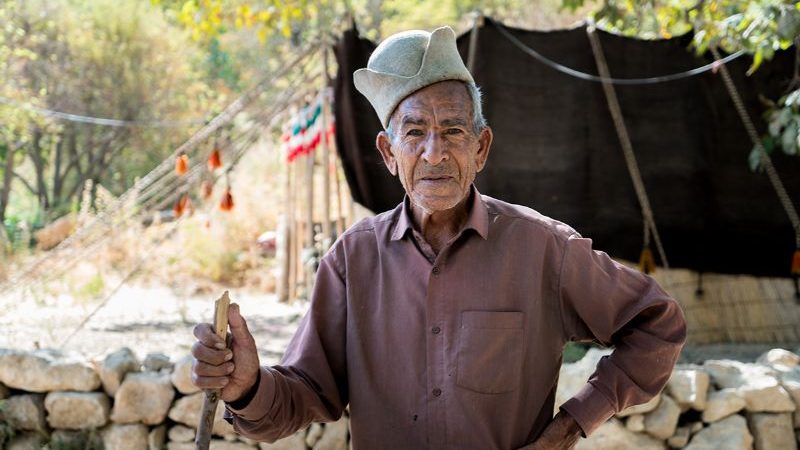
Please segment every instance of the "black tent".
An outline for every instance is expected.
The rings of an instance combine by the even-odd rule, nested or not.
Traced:
[[[794,245],[794,231],[765,174],[750,171],[747,158],[752,146],[719,74],[711,71],[685,79],[655,84],[615,87],[670,265],[704,272],[741,273],[768,276],[788,276]],[[496,135],[488,165],[475,182],[483,194],[531,207],[570,225],[614,257],[637,261],[643,245],[643,219],[600,83],[581,80],[556,71],[527,56],[502,35],[500,25],[488,19],[478,33],[473,76],[484,93],[484,112]],[[347,180],[355,200],[377,213],[392,208],[403,198],[402,186],[387,173],[374,146],[375,134],[382,128],[369,103],[353,88],[352,71],[365,66],[375,44],[350,31],[343,34],[335,49],[339,67],[335,90],[337,142]],[[597,31],[613,78],[636,78],[680,72],[713,62],[711,55],[697,57],[688,47],[692,36],[652,41],[632,39]],[[776,99],[785,91],[793,73],[794,51],[779,52],[749,77],[745,75],[751,58],[740,57],[727,65],[750,113],[761,133],[766,130],[762,115],[765,108],[757,96]],[[598,73],[585,26],[572,29],[544,32],[507,29],[513,36],[548,58],[581,72]],[[800,195],[800,158],[773,153],[776,167],[795,203]],[[470,41],[468,33],[457,40],[465,61]]]

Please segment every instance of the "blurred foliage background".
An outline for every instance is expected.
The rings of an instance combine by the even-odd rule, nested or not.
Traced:
[[[6,262],[13,253],[27,253],[32,246],[31,232],[69,213],[93,207],[99,189],[112,196],[121,194],[168,155],[196,129],[255,82],[287,54],[298,52],[305,42],[321,33],[331,38],[354,22],[363,36],[376,40],[400,30],[412,28],[429,29],[447,23],[462,33],[470,28],[476,10],[516,27],[544,30],[568,27],[588,18],[607,31],[644,39],[666,38],[694,31],[693,50],[701,53],[714,46],[728,53],[743,50],[752,55],[751,72],[777,51],[798,43],[800,32],[800,3],[783,0],[539,0],[185,0],[5,0],[0,3],[0,225],[0,254]],[[797,154],[800,147],[800,77],[797,73],[785,96],[766,106],[765,119],[769,124],[764,140],[766,150]],[[274,179],[281,167],[278,155],[260,164],[244,164],[242,178],[263,186],[241,192],[240,196],[255,195],[246,217],[259,217],[248,222],[247,233],[235,232],[249,238],[257,231],[273,228],[278,211],[255,213],[265,195],[279,198],[280,184]],[[190,273],[219,280],[229,279],[244,248],[208,249],[208,241],[192,240],[188,245],[202,249]],[[44,110],[126,121],[126,127],[67,120]],[[83,190],[91,180],[89,193]]]

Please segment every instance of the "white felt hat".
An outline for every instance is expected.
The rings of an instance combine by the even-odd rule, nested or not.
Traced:
[[[474,85],[474,80],[465,66],[457,49],[454,30],[446,26],[430,32],[415,30],[397,33],[384,40],[374,51],[369,59],[367,67],[355,71],[353,78],[355,87],[370,101],[385,129],[388,125],[390,116],[399,103],[406,97],[416,91],[432,84],[447,80],[458,80]]]

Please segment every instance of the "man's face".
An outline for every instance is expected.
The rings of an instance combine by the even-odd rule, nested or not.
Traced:
[[[464,83],[456,81],[444,81],[426,87],[405,98],[395,110],[390,120],[393,133],[392,138],[384,132],[379,133],[376,144],[390,172],[398,176],[412,203],[429,213],[451,209],[464,200],[476,175],[484,166],[492,138],[491,130],[487,127],[476,135],[473,129],[472,100]]]

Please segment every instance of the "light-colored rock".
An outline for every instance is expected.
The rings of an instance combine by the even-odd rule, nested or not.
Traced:
[[[656,438],[663,440],[667,439],[675,433],[679,417],[681,412],[680,408],[674,400],[669,395],[663,395],[658,407],[651,412],[646,414],[644,418],[645,431]]]
[[[789,368],[800,365],[800,356],[790,351],[784,349],[776,348],[769,351],[763,354],[757,359],[757,363],[772,366],[783,366]]]
[[[347,450],[347,439],[349,431],[347,419],[343,418],[335,422],[325,424],[322,436],[316,443],[313,448],[313,450]]]
[[[647,402],[642,404],[632,406],[625,409],[616,414],[617,418],[622,418],[637,414],[645,414],[650,412],[656,409],[659,405],[661,401],[662,396],[661,392]]]
[[[316,422],[311,424],[307,433],[305,441],[307,446],[314,449],[314,446],[317,442],[322,436],[323,432],[323,428],[321,424]]]
[[[110,405],[109,399],[105,394],[97,392],[50,392],[45,398],[45,406],[48,424],[53,428],[60,429],[77,429],[100,428],[108,422]]]
[[[55,430],[51,436],[51,448],[56,449],[98,449],[102,448],[102,440],[99,432],[92,430],[83,430],[79,431],[69,430]]]
[[[306,429],[299,431],[292,435],[273,443],[259,443],[258,445],[260,450],[306,450],[305,435],[306,437]]]
[[[559,378],[554,406],[556,413],[560,405],[575,395],[579,390],[585,386],[590,376],[596,369],[597,364],[603,356],[609,355],[612,350],[608,349],[604,349],[590,348],[581,360],[570,364],[563,364],[560,369]]]
[[[694,369],[677,369],[673,371],[667,385],[667,391],[684,413],[687,409],[693,409],[701,412],[705,407],[710,380],[710,376],[705,371]]]
[[[783,387],[788,393],[797,407],[793,415],[793,424],[795,428],[800,428],[800,366],[796,366],[779,373],[780,382]]]
[[[702,414],[702,418],[703,422],[710,423],[715,422],[730,415],[738,412],[745,408],[746,404],[744,399],[737,389],[728,388],[717,391],[713,391],[709,394],[706,406]]]
[[[766,413],[749,413],[747,420],[748,424],[753,436],[756,450],[797,450],[797,446],[792,425],[792,421],[791,414],[787,413],[778,414]]]
[[[124,347],[118,351],[108,354],[103,361],[98,367],[98,372],[105,392],[110,396],[114,396],[127,373],[136,371],[140,368],[140,363],[135,354],[128,348]]]
[[[732,388],[737,389],[745,400],[747,410],[751,412],[790,412],[796,409],[795,405],[788,393],[778,382],[777,373],[774,369],[760,365],[724,360],[709,360],[704,363],[704,367],[710,374],[713,382],[721,388]]]
[[[24,432],[26,433],[19,434],[13,437],[5,447],[6,450],[41,450],[42,446],[46,443],[46,439],[44,435],[38,432]]]
[[[675,434],[667,440],[667,445],[671,448],[681,448],[685,447],[688,443],[691,435],[691,431],[689,427],[684,426],[677,428]]]
[[[101,434],[104,447],[104,450],[148,450],[148,430],[146,426],[141,424],[111,424],[110,426],[102,430]]]
[[[179,442],[193,442],[195,438],[196,434],[195,429],[182,425],[178,424],[170,428],[168,432],[168,437],[170,441]]]
[[[644,415],[640,414],[633,414],[635,415],[628,416],[625,422],[627,429],[634,432],[642,432],[645,430],[644,419]]]
[[[746,419],[738,414],[734,414],[714,423],[707,427],[701,430],[691,438],[688,446],[684,447],[684,450],[748,450],[752,449],[753,443],[753,438],[748,429]]]
[[[27,352],[12,350],[1,350],[0,355],[0,382],[11,388],[40,393],[55,391],[92,391],[98,388],[101,384],[99,376],[91,366],[84,361],[77,360],[55,351],[49,350],[40,350],[32,352]]]
[[[626,429],[619,420],[613,418],[599,427],[586,439],[580,439],[573,450],[662,450],[666,448],[665,442],[655,439],[645,434],[632,432]]]
[[[176,362],[171,377],[172,383],[179,392],[183,394],[192,394],[201,390],[191,381],[191,369],[193,362],[193,358],[191,355],[187,355]]]
[[[205,396],[204,392],[197,392],[197,393],[182,397],[175,401],[171,409],[169,410],[168,417],[174,421],[193,428],[197,426],[203,401]],[[213,428],[213,433],[220,436],[235,434],[232,426],[223,419],[224,407],[217,407]]]
[[[148,435],[148,450],[162,450],[166,443],[166,425],[163,424],[158,426],[151,429]]]
[[[704,428],[704,423],[701,421],[697,421],[689,424],[690,431],[692,435],[698,432]]]
[[[163,422],[168,412],[175,395],[168,373],[141,372],[139,373],[129,373],[119,388],[115,397],[114,407],[110,419],[116,423],[134,423],[139,422],[149,425],[155,425]]]
[[[145,358],[143,362],[144,370],[157,372],[165,369],[169,371],[173,370],[173,364],[168,356],[162,353],[148,353]]]
[[[253,450],[258,448],[241,442],[231,442],[220,439],[212,439],[210,442],[210,450]],[[175,442],[167,442],[167,450],[195,450],[195,443]]]
[[[0,412],[10,426],[16,430],[33,431],[46,431],[44,403],[44,394],[24,394],[12,396],[6,399]]]

